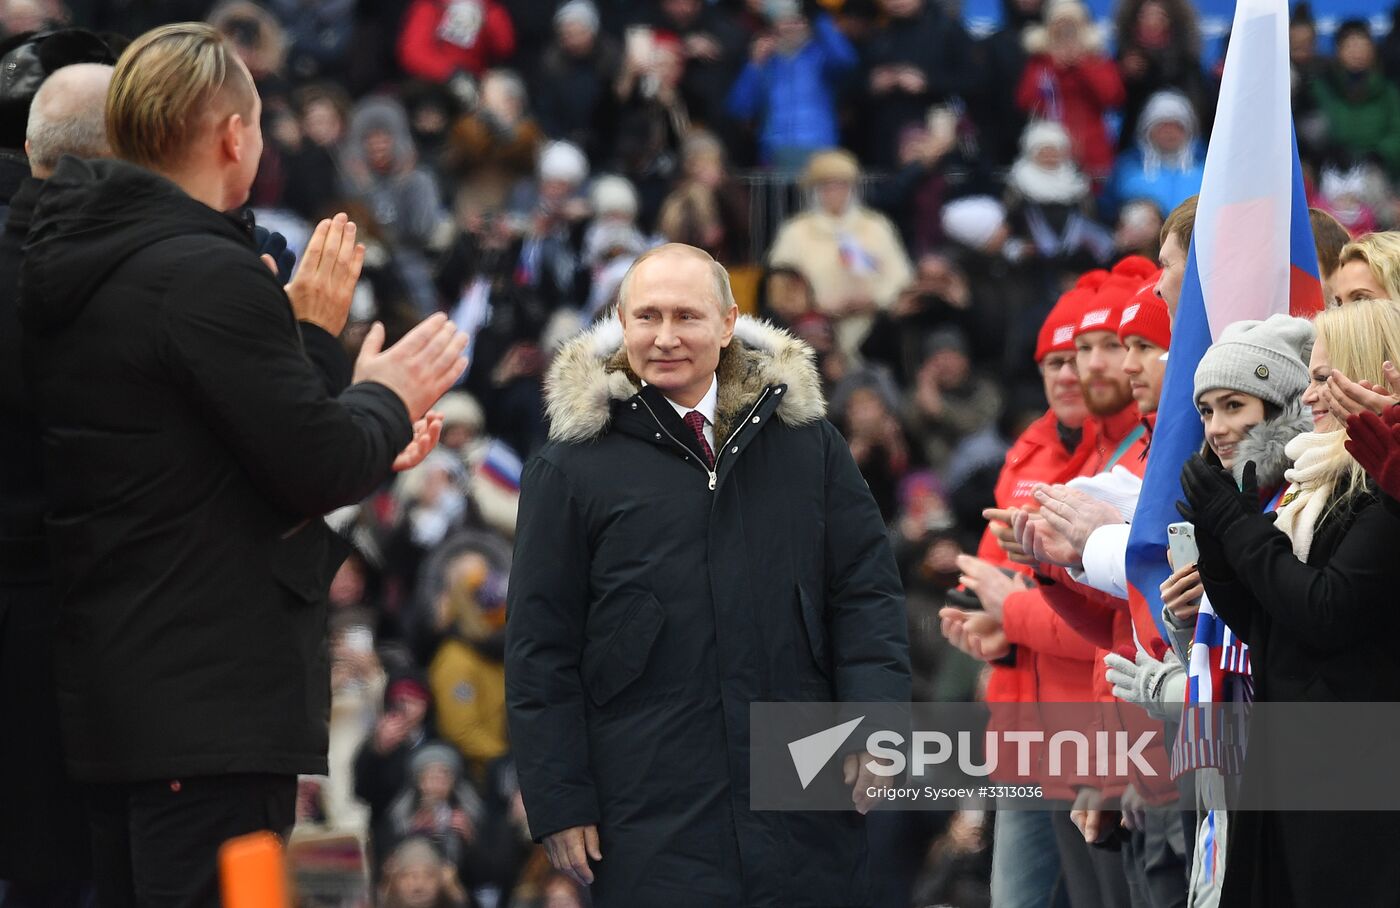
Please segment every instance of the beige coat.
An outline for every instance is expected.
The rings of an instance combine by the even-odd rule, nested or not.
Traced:
[[[812,287],[817,309],[834,317],[838,343],[848,355],[853,355],[869,330],[871,319],[869,315],[843,317],[839,315],[841,304],[848,299],[866,297],[873,299],[880,309],[888,309],[912,280],[913,270],[900,238],[888,218],[867,208],[853,206],[845,216],[838,219],[818,210],[796,215],[783,225],[769,254],[769,265],[792,267],[804,275]],[[849,234],[857,246],[873,259],[874,267],[869,271],[853,268],[843,259],[838,238],[843,231]]]

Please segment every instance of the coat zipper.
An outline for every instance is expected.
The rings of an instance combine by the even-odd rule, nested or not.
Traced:
[[[768,395],[770,389],[765,389],[749,412],[715,455],[715,469],[708,468],[696,458],[697,465],[708,475],[708,487],[710,491],[715,491],[717,483],[717,470],[720,457],[725,447],[734,440],[747,422],[761,405]],[[689,448],[677,439],[656,416],[655,412],[644,398],[638,397],[640,401],[646,408],[660,429],[677,445],[689,452]]]

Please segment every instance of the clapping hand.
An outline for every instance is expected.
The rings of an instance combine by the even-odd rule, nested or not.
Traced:
[[[1332,370],[1328,378],[1324,392],[1324,399],[1335,418],[1340,422],[1346,422],[1349,417],[1368,411],[1378,415],[1400,402],[1400,373],[1393,364],[1388,361],[1383,365],[1388,389],[1383,389],[1368,381],[1353,381],[1336,369]]]
[[[960,581],[964,587],[977,596],[986,613],[998,621],[1002,620],[1004,601],[1011,593],[1031,588],[1030,582],[1022,575],[1009,576],[996,566],[977,557],[964,554],[957,556],[956,563],[962,574]]]
[[[1062,485],[1037,484],[1032,493],[1041,506],[1040,517],[1054,530],[1081,556],[1092,533],[1103,526],[1123,524],[1123,518],[1114,506],[1085,492]]]
[[[1218,539],[1224,539],[1231,530],[1248,518],[1261,512],[1254,461],[1247,462],[1243,471],[1243,488],[1237,485],[1231,473],[1222,467],[1211,465],[1198,453],[1192,456],[1183,467],[1180,480],[1187,501],[1178,503],[1177,507],[1183,518],[1193,523],[1198,533],[1204,532]]]

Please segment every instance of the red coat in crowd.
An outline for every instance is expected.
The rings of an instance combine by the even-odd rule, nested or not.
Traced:
[[[1086,55],[1070,65],[1058,65],[1047,52],[1030,57],[1023,73],[1016,96],[1018,106],[1031,116],[1060,122],[1069,134],[1075,159],[1086,174],[1094,178],[1106,178],[1114,166],[1115,150],[1104,122],[1106,112],[1123,105],[1125,90],[1115,63],[1102,55]]]
[[[446,81],[460,70],[479,76],[491,67],[509,58],[515,51],[515,35],[513,25],[505,8],[492,0],[414,0],[407,12],[398,43],[399,61],[407,75],[439,83]]]
[[[991,664],[985,699],[990,703],[1091,702],[1091,677],[1096,650],[1049,607],[1038,587],[1009,594],[1004,600],[1002,621],[1007,640],[1016,646],[1009,658]],[[1059,436],[1055,414],[1049,411],[1024,431],[1008,453],[994,493],[997,508],[1036,507],[1031,491],[1036,483],[1058,483],[1076,475],[1093,447],[1089,432],[1074,451],[1067,451]],[[1024,566],[1011,563],[989,529],[983,536],[977,556],[995,565],[1029,571]],[[1073,800],[1074,792],[1066,786],[1051,785],[1047,784],[1046,797]],[[999,711],[993,714],[992,727],[998,726]],[[1035,716],[1023,717],[1034,726]]]
[[[1003,626],[1009,641],[1017,646],[1013,659],[993,665],[985,699],[991,702],[1085,701],[1089,697],[1086,661],[1093,658],[1093,649],[1047,606],[1038,589],[1009,594],[1003,606]],[[1076,475],[1092,450],[1092,438],[1087,436],[1075,451],[1067,452],[1059,437],[1054,412],[1048,412],[1025,430],[1008,453],[995,490],[996,508],[1037,507],[1030,492],[1036,483],[1059,483]],[[1011,562],[989,529],[983,536],[977,553],[978,557],[998,566],[1024,568]]]

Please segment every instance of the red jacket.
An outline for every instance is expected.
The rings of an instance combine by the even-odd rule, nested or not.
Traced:
[[[507,10],[493,0],[413,0],[406,14],[397,49],[401,67],[411,76],[439,83],[445,82],[459,70],[479,76],[489,68],[509,58],[515,51],[514,29]]]
[[[1091,679],[1094,701],[1113,704],[1112,688],[1105,676],[1104,657],[1110,652],[1135,652],[1134,620],[1127,601],[1075,583],[1062,568],[1054,568],[1049,573],[1054,582],[1041,588],[1049,604],[1063,619],[1096,647]],[[1155,413],[1144,422],[1134,405],[1109,418],[1091,421],[1093,450],[1079,475],[1091,476],[1121,465],[1140,478],[1144,475],[1151,427],[1155,422]],[[1175,797],[1176,791],[1166,772],[1164,752],[1148,754],[1161,770],[1156,780],[1137,777],[1135,786],[1150,803],[1163,803]],[[1146,650],[1161,658],[1166,646],[1149,615],[1145,627],[1139,626],[1138,633]],[[1100,788],[1110,795],[1121,794],[1119,787],[1086,779],[1074,780]],[[1124,443],[1134,432],[1138,436],[1125,448]],[[1118,729],[1130,727],[1120,719]]]
[[[1104,121],[1105,113],[1124,104],[1125,90],[1117,68],[1113,61],[1098,55],[1086,56],[1074,65],[1062,68],[1055,65],[1048,54],[1038,54],[1029,58],[1016,94],[1018,106],[1030,116],[1061,122],[1070,136],[1074,157],[1086,174],[1094,178],[1106,178],[1114,166],[1115,154]]]
[[[1092,696],[1088,682],[1095,649],[1078,636],[1046,603],[1038,588],[1010,594],[1004,602],[1003,625],[1009,641],[1016,647],[1010,660],[992,665],[985,698],[990,703],[1087,702]],[[1092,450],[1092,433],[1088,433],[1075,451],[1067,451],[1059,435],[1055,415],[1049,411],[1025,430],[1008,453],[994,492],[998,509],[1035,504],[1030,491],[1037,482],[1059,483],[1076,474]],[[977,555],[988,562],[1028,572],[1027,567],[1010,562],[989,529],[983,536]],[[1007,723],[1036,725],[1036,717],[996,713],[989,728]],[[996,780],[1022,784],[1031,780],[1014,778],[999,761],[999,771],[993,775]],[[1046,791],[1046,797],[1070,799],[1074,793],[1068,788]],[[1012,756],[1008,751],[1000,759],[1007,760]]]

